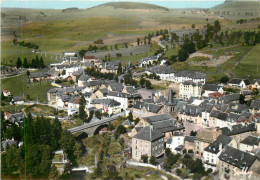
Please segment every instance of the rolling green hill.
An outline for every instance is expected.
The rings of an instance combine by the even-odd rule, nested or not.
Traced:
[[[111,6],[115,8],[116,10],[116,8],[129,9],[143,9],[160,10],[164,10],[169,11],[169,9],[165,7],[155,5],[151,4],[144,3],[128,2],[113,2],[109,3],[106,3],[96,7],[109,6]]]

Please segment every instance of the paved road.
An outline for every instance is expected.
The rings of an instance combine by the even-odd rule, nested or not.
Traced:
[[[90,123],[81,125],[73,128],[67,130],[70,131],[71,133],[75,133],[83,130],[89,128],[105,123],[112,121],[116,119],[121,116],[125,115],[125,112],[120,112],[122,113],[119,113],[111,117],[107,118],[105,118],[97,122]]]

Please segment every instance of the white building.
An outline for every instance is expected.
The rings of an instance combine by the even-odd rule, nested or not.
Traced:
[[[132,96],[128,94],[119,92],[112,91],[108,91],[107,97],[104,97],[108,99],[113,99],[118,102],[120,103],[120,108],[126,110],[128,108],[129,100],[129,98],[130,100]]]
[[[172,149],[170,150],[175,154],[179,153],[176,150],[177,147],[183,145],[184,147],[184,143],[185,133],[181,132],[174,132],[173,135],[173,137],[168,139],[167,143],[166,144],[166,148]]]
[[[179,96],[184,99],[189,99],[191,97],[201,97],[202,84],[200,82],[196,82],[196,83],[192,81],[186,81],[181,83],[180,82],[179,89]]]
[[[209,169],[210,167],[214,172],[215,170],[216,172],[219,159],[218,157],[221,153],[223,149],[226,145],[230,144],[231,140],[232,140],[231,137],[223,135],[219,135],[217,139],[212,143],[204,149],[203,156],[203,160],[205,169]]]
[[[155,66],[148,68],[145,70],[145,74],[146,73],[149,75],[153,73],[154,73],[158,76],[159,76],[161,80],[172,81],[174,81],[174,70],[170,67],[172,66]]]
[[[182,83],[186,81],[193,81],[195,83],[201,83],[202,85],[205,84],[207,75],[201,72],[195,71],[191,71],[183,70],[181,71],[180,71],[175,74],[175,79],[173,80],[177,83]]]
[[[239,149],[242,151],[247,152],[251,152],[252,150],[260,148],[260,137],[256,136],[253,136],[251,135],[247,137],[239,143]]]
[[[213,84],[204,84],[202,88],[202,96],[206,97],[210,97],[208,96],[213,93],[217,93],[217,92],[221,94],[225,93],[224,92],[223,87],[219,85]]]
[[[230,86],[241,88],[246,88],[249,84],[250,86],[250,81],[248,79],[244,79],[234,78],[235,79],[231,79],[227,84]]]
[[[68,103],[68,115],[73,115],[78,114],[79,110],[80,102],[80,98],[71,98],[71,99]]]

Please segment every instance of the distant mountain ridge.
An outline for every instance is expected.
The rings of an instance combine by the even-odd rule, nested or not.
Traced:
[[[118,8],[125,9],[145,9],[158,10],[162,10],[169,11],[169,9],[165,7],[151,4],[146,3],[134,2],[111,2],[103,4],[102,4],[94,7],[92,8],[106,6],[110,6],[116,9]]]

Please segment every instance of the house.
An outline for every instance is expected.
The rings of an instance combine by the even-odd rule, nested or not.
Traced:
[[[247,79],[234,78],[230,80],[227,84],[230,86],[241,88],[248,88],[246,87],[250,85],[250,81]]]
[[[98,109],[102,108],[103,109],[103,113],[106,112],[110,115],[119,113],[120,112],[121,112],[120,104],[121,106],[121,104],[113,99],[93,99],[91,103],[90,103],[92,107],[96,107]]]
[[[68,105],[68,115],[73,115],[78,114],[79,110],[80,103],[81,99],[77,97],[73,97],[69,100]]]
[[[175,80],[173,80],[177,83],[182,83],[186,81],[193,81],[195,83],[199,83],[199,81],[202,85],[205,84],[207,76],[207,75],[201,72],[195,71],[182,70],[178,72],[175,75]]]
[[[202,96],[208,97],[212,94],[214,93],[218,93],[223,94],[224,92],[223,87],[219,85],[213,84],[204,84],[202,88]]]
[[[135,101],[133,105],[133,107],[132,111],[133,115],[135,118],[139,117],[139,118],[143,117],[156,115],[158,114],[162,114],[164,112],[163,107],[162,105],[158,105],[150,103],[138,101]]]
[[[5,115],[5,119],[9,121],[9,123],[14,124],[20,125],[21,124],[24,122],[25,115],[24,112],[20,112],[12,113],[13,114],[6,112],[3,114]]]
[[[77,57],[68,57],[70,65],[71,64],[77,64],[81,62],[81,58]]]
[[[84,63],[87,62],[95,63],[98,62],[99,59],[97,57],[93,56],[83,56],[83,61]]]
[[[260,148],[260,137],[256,136],[249,135],[249,136],[242,140],[239,144],[239,149],[242,151],[246,152],[250,152],[254,150],[255,149],[256,149]]]
[[[164,134],[159,131],[155,130],[154,131],[152,127],[148,126],[147,126],[138,131],[138,132],[132,139],[132,158],[139,161],[141,160],[142,155],[147,155],[149,159],[152,156],[157,157],[155,158],[162,156],[164,153]]]
[[[184,148],[187,150],[192,150],[192,152],[194,148],[194,144],[195,136],[185,136],[184,139]]]
[[[217,169],[218,161],[219,160],[218,157],[221,153],[224,147],[229,144],[232,140],[230,137],[223,135],[219,135],[216,140],[204,149],[203,157],[203,161],[205,169],[209,169],[210,168],[214,171],[218,170]]]
[[[259,168],[259,160],[257,160],[256,156],[250,154],[237,149],[227,145],[219,156],[219,162],[218,166],[219,172],[219,178],[222,179],[258,179],[256,178],[252,178],[254,177],[254,173],[253,169],[257,167]]]
[[[66,164],[68,161],[67,155],[64,151],[63,149],[59,150],[54,152],[54,157],[52,161],[52,163],[59,164]]]
[[[23,96],[14,96],[11,101],[13,105],[14,104],[18,104],[16,105],[20,104],[23,104],[24,103],[24,99]]]
[[[120,83],[112,82],[111,84],[110,82],[107,88],[109,91],[123,92],[121,91],[123,91],[124,85]]]
[[[99,88],[95,93],[95,94],[98,99],[103,99],[101,98],[107,97],[108,92],[109,92],[107,88],[101,88],[103,89]]]
[[[120,61],[114,61],[110,62],[104,62],[102,69],[101,67],[101,72],[104,73],[112,73],[117,74],[118,67],[122,64],[121,63]]]
[[[112,91],[108,91],[107,96],[106,98],[111,99],[113,99],[121,104],[120,107],[122,109],[126,110],[128,108],[129,102],[129,101],[134,98],[130,95],[125,93]]]
[[[205,103],[202,104],[202,121],[203,119],[202,124],[204,128],[209,127],[210,115],[212,111],[214,106],[213,105],[213,104],[205,102]]]
[[[199,130],[194,140],[194,157],[198,158],[202,158],[204,153],[204,149],[209,145],[215,141],[220,134],[217,130],[216,128],[207,128]]]
[[[145,66],[154,64],[154,62],[158,60],[159,56],[157,55],[158,56],[153,56],[145,58],[140,59],[138,65],[140,67],[145,67]]]
[[[232,93],[234,94],[230,94],[223,96],[222,95],[219,99],[219,102],[223,104],[235,103],[239,103],[240,94],[238,93]]]
[[[259,113],[260,113],[260,100],[256,99],[252,101],[249,108],[249,111],[254,114]]]
[[[181,132],[174,132],[172,137],[170,139],[169,137],[166,143],[166,148],[168,148],[175,154],[179,153],[178,152],[178,149],[176,149],[177,147],[182,146],[184,147],[184,143],[185,133]]]
[[[247,137],[258,130],[257,129],[256,123],[252,123],[248,124],[248,123],[244,125],[243,124],[239,124],[231,126],[220,128],[218,131],[222,134],[228,136],[229,136],[233,139],[234,139],[237,144]]]
[[[5,89],[1,92],[3,92],[4,97],[8,97],[12,94],[11,93],[9,90]]]
[[[201,94],[202,84],[199,82],[196,83],[192,81],[187,81],[180,83],[179,88],[179,94],[180,98],[187,99],[189,99],[191,97],[201,97]]]
[[[46,81],[50,79],[51,79],[51,77],[48,73],[44,72],[38,72],[32,73],[32,71],[28,77],[30,82],[33,82]]]
[[[2,150],[0,151],[4,150],[2,151],[6,151],[8,148],[9,147],[13,145],[17,146],[18,142],[12,138],[13,139],[7,139],[3,141],[1,141],[2,147],[1,145]]]
[[[197,124],[202,127],[203,123],[202,116],[202,107],[198,105],[194,104],[187,104],[187,102],[183,102],[185,103],[179,103],[179,105],[177,107],[177,112],[178,110],[177,116],[181,121],[186,122],[186,121],[195,124]]]
[[[260,89],[260,79],[254,79],[252,83],[251,84],[251,89],[256,89],[254,88],[259,89]]]
[[[78,79],[78,86],[79,86],[83,87],[85,82],[91,81],[91,77],[90,77],[87,75],[81,75]]]
[[[149,68],[148,67],[145,71],[145,73],[147,73],[149,75],[153,73],[154,73],[161,78],[160,79],[160,80],[173,81],[174,81],[174,71],[171,66],[154,66]]]

